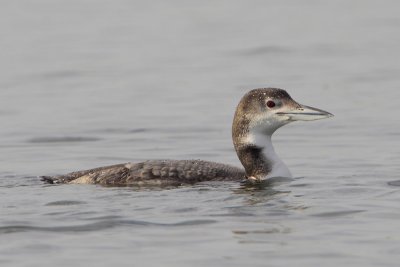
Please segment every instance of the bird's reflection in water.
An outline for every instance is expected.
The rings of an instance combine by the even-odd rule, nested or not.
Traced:
[[[233,236],[240,243],[267,243],[271,242],[270,235],[288,234],[292,231],[290,227],[286,225],[284,220],[281,218],[286,218],[292,214],[293,208],[296,209],[291,202],[291,191],[285,189],[289,188],[286,185],[294,180],[293,178],[276,177],[260,182],[243,181],[238,189],[233,190],[235,194],[243,195],[244,203],[241,209],[245,210],[249,216],[249,219],[245,225],[231,229]],[[262,220],[254,220],[251,218],[261,218],[259,217],[265,218]]]
[[[280,196],[284,196],[288,195],[291,191],[287,190],[280,190],[276,188],[280,185],[286,184],[294,180],[293,178],[281,177],[275,177],[264,181],[258,182],[254,182],[247,180],[243,181],[240,187],[232,190],[236,194],[247,195],[246,204],[251,205],[255,205],[261,203],[266,203],[272,200],[279,198]]]

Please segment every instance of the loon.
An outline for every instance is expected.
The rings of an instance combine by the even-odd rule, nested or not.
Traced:
[[[244,169],[224,164],[200,160],[152,160],[136,163],[126,163],[73,172],[65,175],[51,176],[41,176],[42,180],[48,183],[67,184],[96,184],[114,186],[162,186],[190,184],[205,181],[240,181],[246,179],[253,182],[259,182],[274,177],[292,177],[291,172],[275,152],[271,139],[272,134],[280,127],[294,121],[309,121],[332,117],[332,113],[315,108],[299,104],[291,98],[285,90],[277,88],[261,88],[251,90],[244,95],[237,106],[232,126],[232,137],[235,150]]]

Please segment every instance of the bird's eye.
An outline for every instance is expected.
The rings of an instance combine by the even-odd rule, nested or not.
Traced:
[[[270,100],[268,100],[267,103],[266,103],[269,108],[273,108],[277,105],[276,104],[274,101]]]

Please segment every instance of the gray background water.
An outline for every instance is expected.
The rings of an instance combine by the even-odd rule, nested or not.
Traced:
[[[400,258],[400,164],[399,127],[400,71],[400,5],[398,1],[102,1],[22,1],[3,0],[0,11],[0,265],[6,266],[229,266],[398,266]],[[51,186],[42,184],[37,177],[116,163],[156,158],[198,158],[240,165],[230,143],[230,126],[234,109],[241,96],[249,89],[267,86],[284,87],[298,102],[328,110],[336,115],[333,119],[307,123],[294,123],[279,130],[274,138],[276,149],[296,177],[296,181],[262,189],[241,187],[238,183],[211,183],[165,190],[142,190],[84,185]]]

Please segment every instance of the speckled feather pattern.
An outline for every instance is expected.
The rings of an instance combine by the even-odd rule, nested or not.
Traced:
[[[245,178],[244,170],[236,167],[224,164],[199,160],[148,160],[148,161],[137,163],[127,163],[74,172],[64,175],[49,177],[51,176],[43,176],[42,179],[50,183],[88,184],[115,185],[149,186],[154,185],[172,185],[191,184],[203,181],[219,181],[228,180],[230,181],[241,180]]]

